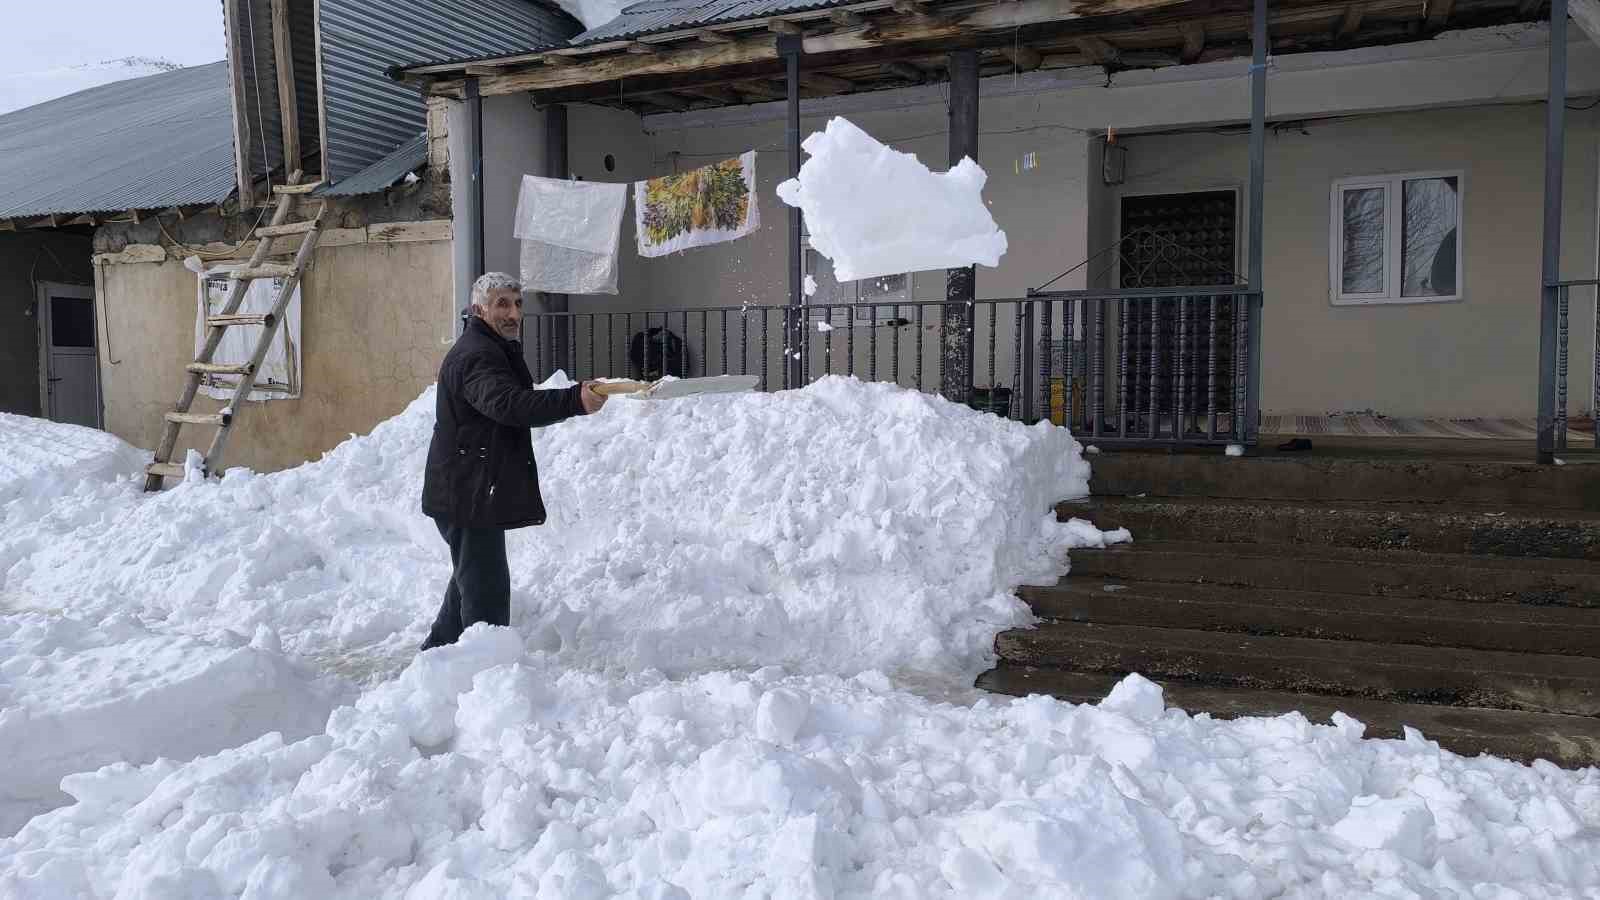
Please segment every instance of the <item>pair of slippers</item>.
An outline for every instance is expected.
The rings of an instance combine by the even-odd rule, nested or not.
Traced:
[[[1294,438],[1278,445],[1277,450],[1283,452],[1304,451],[1308,451],[1312,449],[1313,445],[1311,440],[1306,438]]]

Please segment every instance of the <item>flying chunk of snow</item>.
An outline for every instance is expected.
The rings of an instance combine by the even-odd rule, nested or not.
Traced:
[[[813,276],[809,275],[804,276],[803,287],[803,292],[805,296],[813,296],[817,290],[817,284]]]
[[[900,273],[980,264],[994,267],[1007,249],[1007,237],[997,226],[981,195],[987,174],[968,157],[944,174],[932,172],[913,155],[886,147],[843,117],[834,117],[822,132],[810,135],[802,145],[810,157],[801,167],[798,177],[781,183],[776,192],[785,203],[802,208],[814,248],[833,263],[836,278],[841,282]]]

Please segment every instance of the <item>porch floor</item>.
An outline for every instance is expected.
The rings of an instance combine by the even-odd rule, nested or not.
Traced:
[[[1262,415],[1260,435],[1307,436],[1351,436],[1375,438],[1434,438],[1533,441],[1537,438],[1537,421],[1531,418],[1490,418],[1390,417],[1367,413],[1338,415]],[[1568,423],[1568,444],[1573,447],[1594,445],[1593,419],[1571,419]]]

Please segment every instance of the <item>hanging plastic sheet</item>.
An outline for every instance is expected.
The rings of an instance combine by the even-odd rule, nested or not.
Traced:
[[[523,176],[513,234],[521,241],[521,279],[526,290],[577,294],[618,293],[618,253],[621,223],[626,201],[627,185],[561,180],[527,175]]]
[[[256,401],[299,398],[301,391],[301,290],[297,285],[254,380],[255,389],[250,392],[248,400]],[[198,358],[209,332],[206,316],[221,313],[233,283],[229,273],[243,264],[229,264],[202,269],[199,274],[195,329],[195,353]],[[237,365],[249,362],[263,328],[259,325],[236,325],[225,330],[222,341],[212,359],[213,363]],[[286,278],[252,280],[236,314],[262,314],[271,312]],[[201,381],[200,392],[218,400],[231,400],[240,376],[206,374]]]
[[[759,207],[756,199],[755,151],[687,172],[634,183],[638,251],[642,257],[657,257],[691,248],[735,240],[754,232],[759,226]]]

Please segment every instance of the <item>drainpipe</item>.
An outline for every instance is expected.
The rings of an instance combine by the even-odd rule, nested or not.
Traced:
[[[803,256],[801,242],[802,219],[800,208],[791,206],[788,210],[789,278],[790,295],[786,319],[784,388],[798,388],[803,386],[802,354],[804,346]],[[779,35],[776,47],[785,60],[787,97],[786,144],[791,178],[798,177],[800,165],[799,67],[804,41],[797,35]]]
[[[1560,269],[1566,86],[1566,42],[1567,0],[1551,0],[1549,35],[1549,78],[1548,82],[1542,272],[1538,361],[1537,440],[1536,461],[1541,464],[1553,464],[1556,445],[1555,421],[1556,405],[1556,366]]]

